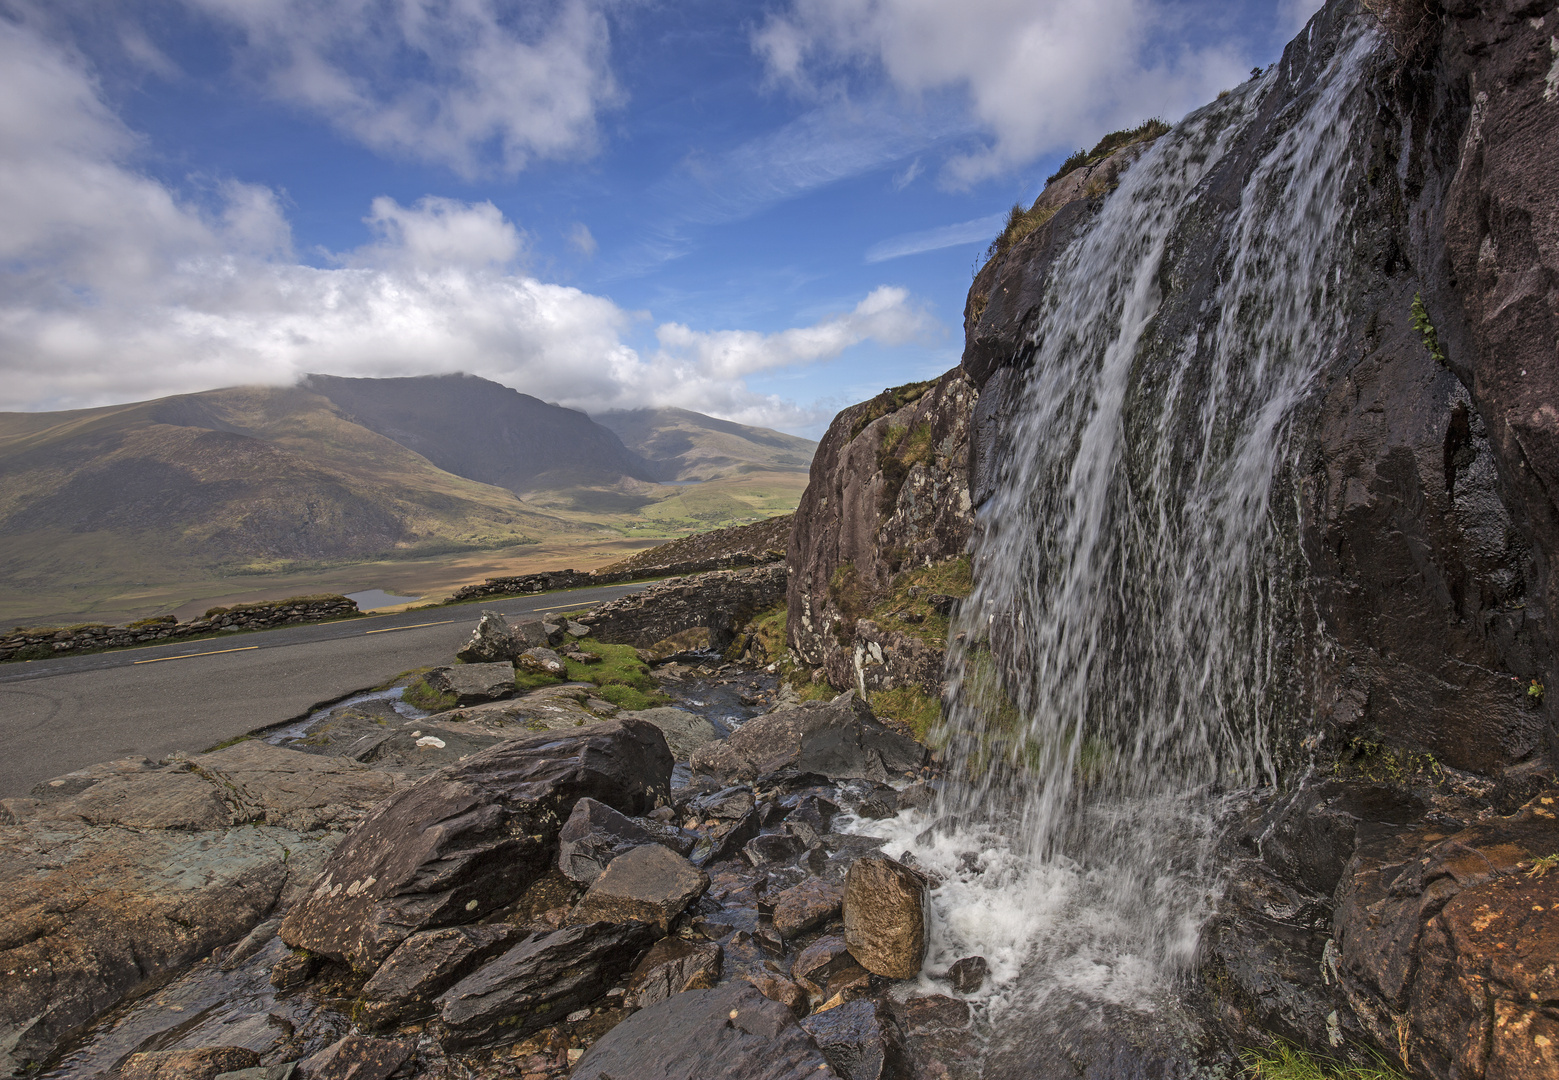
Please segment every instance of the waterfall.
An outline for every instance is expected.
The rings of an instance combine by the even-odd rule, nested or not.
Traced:
[[[1276,782],[1304,717],[1296,656],[1305,646],[1292,422],[1340,344],[1354,159],[1352,121],[1375,34],[1355,25],[1308,93],[1296,94],[1277,69],[1190,115],[1132,165],[1091,223],[1055,262],[1032,332],[1018,407],[1005,433],[999,488],[982,509],[974,546],[976,588],[956,619],[949,651],[950,706],[945,720],[950,781],[932,829],[923,818],[896,822],[885,830],[942,882],[933,894],[937,917],[928,972],[975,952],[992,964],[991,1015],[1069,1000],[1148,1011],[1189,965],[1219,886],[1213,851],[1220,799],[1228,792]],[[1236,196],[1205,183],[1221,166],[1244,179]]]

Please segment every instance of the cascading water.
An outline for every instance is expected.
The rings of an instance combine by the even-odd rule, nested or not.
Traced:
[[[1219,885],[1212,844],[1221,793],[1275,781],[1303,694],[1291,659],[1302,645],[1298,551],[1288,434],[1292,417],[1339,344],[1352,166],[1351,106],[1376,39],[1358,26],[1337,48],[1311,93],[1279,102],[1280,73],[1271,73],[1190,116],[1131,165],[1090,226],[1055,263],[1031,337],[1032,360],[1008,431],[998,491],[982,509],[974,552],[976,588],[956,621],[950,652],[949,784],[934,830],[920,817],[867,828],[905,846],[940,879],[928,972],[974,952],[991,962],[990,1019],[1053,1015],[1067,1003],[1145,1011],[1189,964]],[[1232,154],[1246,155],[1239,197],[1210,206],[1205,180]],[[1218,256],[1199,261],[1187,252],[1198,243]],[[1170,292],[1182,318],[1164,317]]]

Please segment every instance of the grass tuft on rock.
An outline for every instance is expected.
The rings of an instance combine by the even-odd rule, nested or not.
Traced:
[[[441,692],[429,685],[425,679],[417,679],[402,690],[402,700],[416,708],[429,713],[439,713],[455,708],[458,700],[457,695],[450,692]]]
[[[908,725],[914,737],[925,744],[941,719],[941,701],[916,687],[905,686],[885,691],[877,691],[870,694],[869,701],[875,714],[879,717],[899,721]]]
[[[1269,1048],[1247,1050],[1241,1055],[1246,1077],[1250,1080],[1407,1080],[1406,1076],[1377,1055],[1371,1064],[1362,1065],[1313,1054],[1285,1041],[1278,1040]]]

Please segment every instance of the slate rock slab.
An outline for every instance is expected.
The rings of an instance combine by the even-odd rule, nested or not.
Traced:
[[[686,710],[672,707],[660,707],[636,711],[626,714],[653,723],[662,730],[677,761],[686,761],[698,749],[719,739],[721,733],[707,718]]]
[[[295,1074],[298,1080],[385,1080],[399,1069],[412,1055],[414,1044],[411,1040],[378,1038],[359,1036],[347,1036],[299,1062]]]
[[[291,909],[279,932],[289,946],[348,961],[359,970],[373,971],[405,939],[419,930],[476,922],[516,899],[555,864],[558,832],[579,798],[592,797],[628,814],[643,814],[668,797],[672,758],[659,729],[643,722],[614,720],[564,731],[542,733],[505,742],[430,775],[380,806],[340,842],[310,893]]]
[[[432,688],[441,692],[455,694],[457,706],[467,706],[511,697],[515,694],[514,666],[508,659],[494,662],[472,662],[439,669],[429,674],[426,680]]]
[[[261,1058],[254,1050],[240,1047],[212,1048],[146,1052],[131,1055],[119,1069],[120,1080],[213,1080],[218,1074],[258,1066]]]
[[[631,850],[615,858],[596,879],[569,917],[571,923],[589,923],[601,920],[619,921],[636,920],[657,926],[662,934],[669,932],[671,921],[708,888],[710,878],[686,859],[657,844],[651,843]]]
[[[508,948],[517,934],[511,926],[500,924],[441,928],[415,934],[403,941],[361,989],[362,1000],[354,1013],[360,1024],[369,1029],[382,1029],[431,1009],[433,1000],[484,962]]]
[[[794,979],[805,979],[822,989],[834,974],[855,964],[843,938],[836,935],[829,935],[818,939],[803,950],[792,964],[791,974]]]
[[[148,982],[165,977],[222,945],[239,939],[267,915],[286,892],[299,865],[317,865],[310,852],[334,842],[334,837],[307,838],[288,830],[247,825],[209,833],[30,823],[0,827],[0,1075],[10,1075],[30,1061],[44,1061],[64,1036]]]
[[[881,781],[918,769],[926,762],[927,749],[915,740],[892,731],[876,720],[867,704],[851,690],[828,702],[807,702],[785,707],[746,722],[727,739],[702,747],[691,756],[691,770],[729,782],[750,781],[786,770],[820,775],[832,779],[863,778]]]
[[[572,1080],[833,1080],[840,1076],[785,1005],[770,1000],[745,983],[720,988],[678,994],[638,1012],[615,1027],[584,1054],[571,1073]]]
[[[276,746],[251,738],[190,759],[190,765],[220,786],[242,817],[300,831],[327,829],[345,831],[360,822],[368,811],[409,784],[398,777],[340,757],[325,757]]]
[[[857,859],[847,871],[843,904],[844,938],[851,955],[868,971],[888,978],[905,979],[916,977],[922,965],[927,943],[927,890],[924,881],[909,868],[885,856],[873,855]]]
[[[719,944],[712,942],[696,943],[679,937],[666,937],[655,944],[634,969],[629,981],[625,1003],[628,1007],[645,1008],[676,994],[695,989],[713,989],[719,980],[723,969],[723,950]]]
[[[594,882],[615,857],[636,847],[658,842],[684,856],[693,848],[695,838],[674,827],[655,822],[632,819],[591,798],[581,798],[559,833],[559,868],[571,881],[588,886]]]
[[[602,921],[531,935],[451,988],[438,999],[441,1040],[446,1048],[455,1049],[517,1041],[564,1018],[570,1013],[599,999],[621,976],[631,970],[656,937],[653,928],[641,922],[610,923]]]

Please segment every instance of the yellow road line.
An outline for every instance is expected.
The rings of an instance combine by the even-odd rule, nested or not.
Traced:
[[[431,622],[398,627],[392,627],[366,631],[365,634],[375,634],[415,628],[442,625],[446,625],[454,622],[457,620],[446,620],[438,622]]]
[[[133,664],[142,664],[158,662],[169,660],[181,659],[230,653],[241,651],[248,651],[257,650],[261,646],[249,646],[240,648],[226,649],[194,654],[185,654],[132,661]]]

